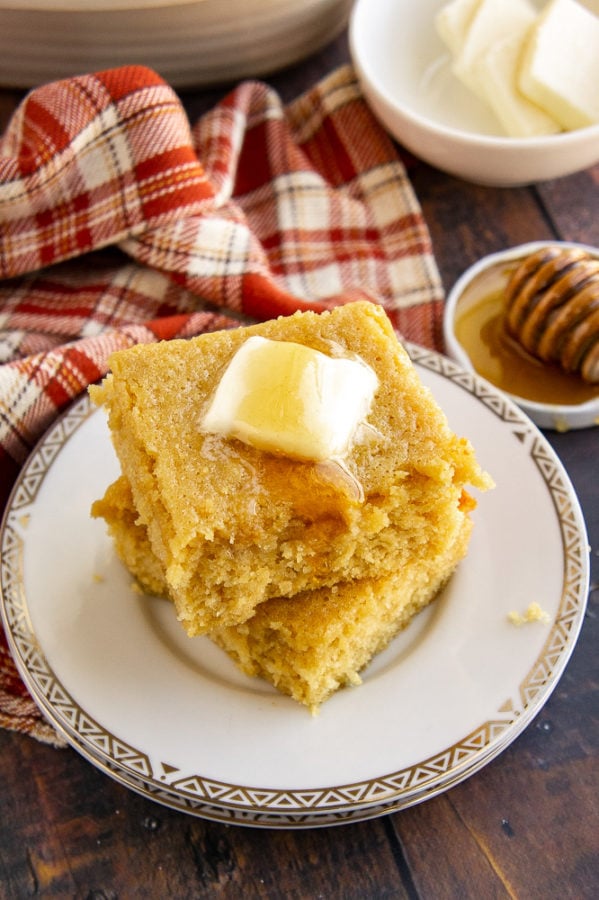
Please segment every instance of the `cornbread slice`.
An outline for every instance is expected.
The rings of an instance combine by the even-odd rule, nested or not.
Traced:
[[[471,444],[453,433],[429,391],[422,384],[407,354],[398,341],[382,308],[363,301],[320,314],[305,312],[249,327],[203,335],[195,339],[137,346],[114,354],[110,361],[112,371],[100,386],[90,389],[93,400],[108,407],[110,430],[124,477],[130,485],[137,523],[145,528],[179,618],[190,636],[246,622],[264,601],[357,581],[380,579],[413,567],[416,572],[454,547],[464,528],[463,490],[466,483],[485,489],[490,481],[477,464]],[[342,463],[312,463],[265,452],[233,438],[201,432],[200,420],[229,362],[241,344],[254,335],[302,344],[332,355],[356,355],[375,371],[379,383],[368,417]]]
[[[124,476],[120,476],[116,481],[109,485],[103,498],[95,501],[92,507],[92,516],[105,520],[114,543],[117,554],[147,593],[168,596],[168,589],[161,564],[151,549],[146,528],[140,525],[131,494],[130,486]]]
[[[465,493],[461,528],[441,553],[424,560],[415,559],[398,571],[381,578],[364,579],[300,593],[292,598],[273,598],[260,605],[253,617],[242,624],[219,629],[210,635],[211,639],[228,653],[246,675],[263,677],[281,691],[315,712],[324,701],[342,686],[359,684],[361,671],[415,615],[434,599],[467,551],[472,522],[467,512],[474,504]],[[96,513],[105,518],[119,554],[132,573],[149,592],[168,596],[168,589],[150,545],[145,527],[138,522],[129,485],[122,475],[108,490],[104,499],[96,502]]]

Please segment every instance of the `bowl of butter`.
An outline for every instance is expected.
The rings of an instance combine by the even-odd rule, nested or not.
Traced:
[[[599,4],[594,0],[418,0],[357,0],[350,21],[350,51],[364,95],[380,122],[401,145],[431,165],[464,180],[492,186],[519,186],[568,175],[599,162]]]
[[[448,295],[444,312],[444,336],[447,353],[464,368],[475,372],[511,397],[539,427],[560,431],[599,426],[599,248],[577,243],[547,241],[528,243],[486,256],[464,272]]]

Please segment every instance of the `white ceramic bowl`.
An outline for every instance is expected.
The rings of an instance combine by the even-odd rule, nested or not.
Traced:
[[[447,298],[444,310],[443,330],[447,354],[468,371],[477,371],[470,357],[456,336],[455,325],[459,302],[468,293],[468,303],[473,303],[506,285],[508,265],[530,254],[543,246],[580,247],[599,259],[599,248],[569,242],[543,241],[524,244],[486,256],[466,270],[454,285]],[[576,405],[541,403],[505,392],[539,427],[559,431],[585,428],[599,425],[599,394],[592,399]]]
[[[363,92],[375,114],[394,138],[414,154],[437,168],[468,181],[494,186],[517,186],[566,175],[586,168],[599,161],[599,125],[539,138],[515,138],[502,136],[496,120],[481,101],[469,92],[451,72],[449,55],[436,32],[433,19],[445,0],[357,0],[350,21],[350,49]]]
[[[183,88],[222,83],[248,77],[261,77],[294,63],[315,52],[341,32],[348,19],[353,0],[176,0],[0,0],[0,86],[27,88],[52,80],[126,64],[137,64],[151,66],[174,87]]]

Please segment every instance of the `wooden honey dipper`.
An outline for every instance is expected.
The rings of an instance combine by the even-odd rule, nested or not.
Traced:
[[[533,253],[524,259],[513,272],[505,289],[507,330],[517,342],[531,354],[542,361],[558,365],[563,371],[580,376],[585,382],[599,384],[599,260],[582,249],[547,246]]]

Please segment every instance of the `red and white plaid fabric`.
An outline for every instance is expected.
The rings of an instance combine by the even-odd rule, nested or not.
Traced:
[[[64,407],[106,372],[109,353],[138,342],[189,336],[238,324],[240,316],[261,320],[305,308],[322,309],[362,297],[382,303],[399,333],[412,341],[439,347],[442,290],[425,223],[399,154],[365,106],[352,70],[344,66],[286,108],[266,84],[246,81],[191,127],[176,93],[153,72],[141,67],[126,67],[58,82],[33,90],[18,108],[0,142],[0,502],[3,506],[20,468],[40,436]],[[54,737],[18,677],[3,637],[0,633],[0,725],[53,741]]]

